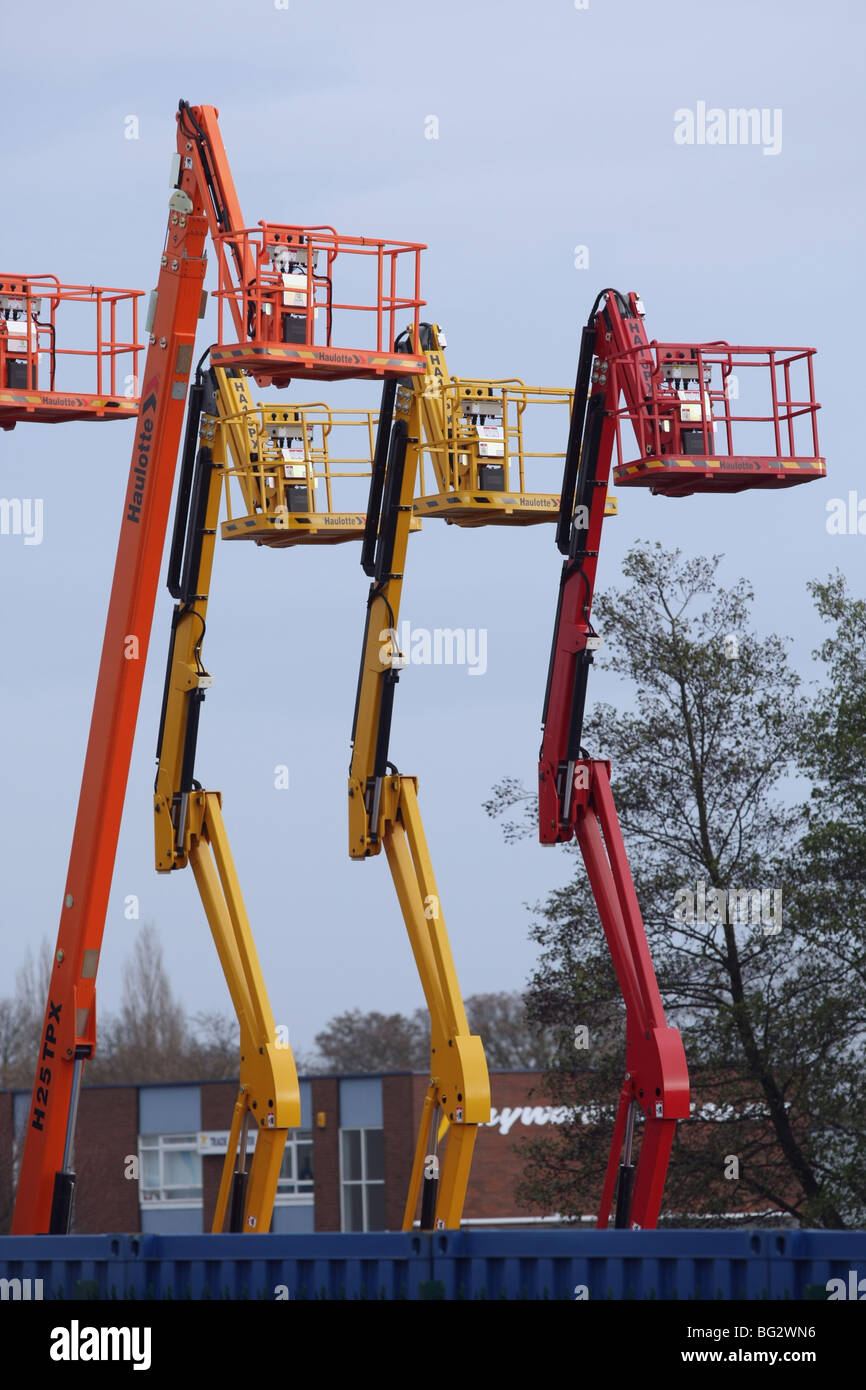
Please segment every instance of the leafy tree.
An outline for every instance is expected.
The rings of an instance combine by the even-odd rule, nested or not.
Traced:
[[[804,809],[792,805],[788,775],[805,770],[804,747],[811,749],[820,729],[779,637],[761,638],[750,626],[751,591],[744,580],[726,590],[715,581],[718,558],[685,559],[656,545],[633,548],[622,569],[629,587],[599,597],[594,615],[608,645],[607,667],[630,683],[636,699],[629,711],[598,704],[586,720],[583,741],[595,754],[612,759],[615,797],[668,1020],[680,1027],[690,1065],[696,1119],[680,1124],[666,1187],[666,1206],[681,1224],[695,1213],[766,1209],[807,1224],[842,1226],[866,1211],[863,1192],[838,1186],[835,1142],[853,1151],[852,1130],[866,1128],[865,1101],[850,1094],[857,1066],[863,1063],[862,928],[858,922],[813,918],[806,932],[803,867],[793,850],[804,828]],[[621,1039],[625,1012],[582,863],[569,884],[549,895],[531,931],[542,951],[527,995],[530,1020],[556,1032],[558,1057],[546,1083],[556,1100],[574,1107],[574,1120],[549,1136],[528,1142],[522,1198],[538,1208],[576,1215],[596,1210],[622,1074],[622,1052],[611,1045],[618,1018]],[[521,805],[534,832],[535,800],[510,779],[496,788],[487,810],[501,816]],[[837,656],[852,671],[851,702],[857,697],[853,637],[846,636]],[[573,1045],[576,1025],[589,1027],[590,1048],[578,1053]],[[762,890],[762,899],[732,898],[732,890]],[[725,1177],[729,1155],[737,1157],[738,1179]],[[825,778],[824,812],[836,806]],[[832,952],[838,967],[828,975],[824,957]],[[825,746],[840,721],[824,731]]]
[[[866,1153],[863,1146],[866,1118],[862,1082],[866,1031],[866,1009],[853,1006],[864,998],[866,982],[866,601],[852,597],[842,576],[838,573],[826,582],[809,585],[820,616],[833,629],[814,656],[824,664],[829,676],[802,731],[800,762],[814,786],[803,812],[803,834],[791,858],[791,875],[797,886],[791,905],[791,923],[810,951],[816,1012],[820,1020],[828,1019],[822,1049],[817,1049],[810,1070],[809,1102],[816,1160],[825,1192],[850,1225],[862,1224],[866,1208]]]

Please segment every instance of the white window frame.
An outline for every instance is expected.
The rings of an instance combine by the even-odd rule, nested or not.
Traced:
[[[202,1210],[203,1202],[203,1173],[197,1132],[180,1132],[172,1134],[151,1134],[138,1136],[139,1178],[139,1205],[141,1209],[161,1208]],[[171,1195],[173,1187],[188,1189],[196,1185],[191,1183],[177,1184],[164,1183],[164,1170],[163,1159],[165,1154],[178,1151],[193,1152],[198,1162],[199,1181],[197,1196],[175,1197]],[[145,1188],[145,1174],[144,1153],[158,1153],[160,1183],[158,1187]]]
[[[314,1179],[299,1180],[297,1176],[298,1166],[298,1157],[297,1150],[299,1142],[312,1145],[314,1131],[301,1129],[288,1132],[283,1158],[283,1164],[287,1154],[292,1154],[292,1177],[288,1178],[281,1176],[278,1181],[274,1204],[282,1206],[309,1206],[314,1204]]]
[[[385,1134],[381,1126],[368,1126],[364,1127],[348,1126],[339,1130],[340,1186],[341,1230],[348,1231],[346,1207],[346,1189],[351,1188],[361,1188],[363,1231],[369,1231],[368,1189],[373,1186],[385,1187],[384,1173],[382,1178],[368,1178],[367,1169],[366,1134],[373,1133]],[[348,1179],[344,1177],[343,1136],[350,1133],[359,1133],[361,1137],[360,1151],[361,1163],[361,1179]]]

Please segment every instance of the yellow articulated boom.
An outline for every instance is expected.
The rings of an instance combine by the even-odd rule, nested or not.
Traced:
[[[193,775],[200,709],[211,680],[201,661],[217,525],[229,447],[239,448],[244,436],[223,424],[223,417],[235,417],[237,389],[247,390],[246,382],[218,369],[197,380],[191,396],[169,570],[169,586],[175,600],[160,730],[154,809],[157,872],[167,872],[191,865],[240,1026],[240,1082],[213,1226],[214,1231],[268,1231],[288,1129],[300,1126],[300,1091],[295,1063],[287,1042],[277,1033],[222,818],[220,793],[203,790]],[[247,1167],[247,1131],[252,1124],[258,1132],[254,1151]]]
[[[402,381],[384,384],[361,564],[372,580],[354,722],[349,789],[349,848],[353,859],[377,854],[384,846],[431,1018],[431,1074],[417,1141],[403,1224],[405,1230],[412,1227],[423,1182],[421,1227],[459,1227],[478,1124],[490,1120],[489,1078],[480,1037],[470,1034],[418,808],[416,779],[400,775],[388,760],[388,742],[399,660],[391,634],[397,631],[404,569],[421,451],[422,412],[429,397]],[[421,341],[428,360],[428,379],[445,368],[436,327],[429,327]],[[447,1125],[449,1132],[440,1169],[439,1142]]]

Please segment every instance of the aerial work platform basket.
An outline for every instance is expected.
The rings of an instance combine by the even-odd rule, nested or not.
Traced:
[[[104,287],[62,284],[54,275],[29,276],[0,274],[0,428],[11,429],[20,421],[59,422],[73,420],[128,418],[137,414],[139,406],[138,367],[138,302],[142,292]]]
[[[328,544],[362,538],[380,412],[332,408],[319,402],[306,404],[260,404],[220,420],[233,440],[232,465],[225,468],[227,517],[220,528],[224,540],[250,539],[272,547],[288,547],[302,542]],[[411,530],[419,530],[423,516],[439,516],[465,527],[492,524],[528,525],[556,519],[560,494],[526,492],[527,468],[563,458],[562,452],[528,447],[524,431],[524,414],[530,403],[558,404],[568,409],[571,391],[525,387],[521,384],[456,381],[435,397],[434,417],[427,416]],[[425,495],[424,453],[433,457],[433,484],[443,491]],[[617,514],[616,498],[607,497],[605,515]]]
[[[645,397],[640,405],[617,407],[615,483],[623,487],[646,486],[657,494],[682,497],[695,493],[735,493],[751,488],[784,488],[825,476],[825,461],[819,454],[812,360],[815,349],[730,346],[722,342],[698,345],[654,342],[623,351],[610,359],[611,383],[617,402],[626,383],[638,381]],[[637,457],[630,458],[622,439],[622,424],[630,425],[637,443]]]
[[[243,370],[262,386],[283,387],[294,379],[386,378],[424,373],[424,356],[393,349],[397,322],[408,314],[417,333],[420,307],[420,262],[421,244],[340,235],[332,227],[308,227],[260,222],[257,227],[215,236],[218,270],[218,341],[211,351],[211,364]],[[335,276],[342,289],[335,290]]]
[[[350,409],[333,409],[321,402],[305,404],[261,404],[220,420],[228,432],[236,431],[233,463],[224,467],[227,518],[221,525],[221,536],[227,540],[249,540],[278,549],[301,544],[332,544],[364,538],[366,510],[379,412]],[[420,523],[413,518],[410,529],[420,530]],[[237,461],[246,452],[246,461]]]
[[[567,388],[528,387],[518,379],[491,381],[453,377],[445,383],[434,379],[425,387],[421,410],[424,428],[416,515],[442,518],[461,527],[496,525],[526,526],[556,520],[560,504],[560,492],[529,490],[550,477],[561,483],[564,453],[558,442],[567,437],[574,392]],[[604,513],[617,514],[616,499],[608,496]]]

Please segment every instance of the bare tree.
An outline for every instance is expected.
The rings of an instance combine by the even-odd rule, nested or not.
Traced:
[[[378,1012],[348,1011],[332,1019],[314,1040],[320,1056],[311,1060],[310,1070],[342,1072],[425,1070],[430,1062],[430,1024],[427,1009],[417,1009],[409,1016],[400,1014],[384,1015]],[[524,997],[518,992],[499,992],[466,997],[465,1004],[470,1031],[481,1036],[489,1067],[501,1069],[541,1069],[549,1064],[553,1051],[552,1038],[527,1018]]]
[[[19,1069],[21,1062],[21,1031],[19,1010],[13,997],[0,998],[0,1088],[10,1088],[21,1084]]]
[[[465,1004],[470,1030],[481,1037],[489,1068],[524,1070],[544,1070],[551,1062],[554,1050],[552,1039],[528,1020],[524,997],[519,991],[472,995],[466,998]]]
[[[398,1013],[390,1015],[353,1010],[334,1017],[314,1039],[321,1056],[321,1069],[343,1073],[410,1070],[426,1068],[429,1060],[429,1032],[419,1021],[420,1011],[410,1018]]]
[[[48,940],[44,938],[35,954],[29,949],[22,965],[16,973],[14,995],[0,998],[0,1085],[13,1088],[30,1086],[33,1078],[50,982],[52,955]]]
[[[137,1082],[185,1079],[189,1077],[190,1034],[183,1005],[175,998],[165,967],[162,948],[157,929],[151,924],[144,924],[138,933],[131,958],[123,968],[123,990],[119,1015],[106,1017],[102,1027],[102,1042],[96,1058],[88,1066],[88,1078],[92,1081],[114,1081]]]
[[[200,1011],[193,1018],[194,1035],[190,1042],[189,1050],[190,1076],[205,1080],[237,1078],[239,1069],[239,1025],[235,1016],[219,1011]]]

